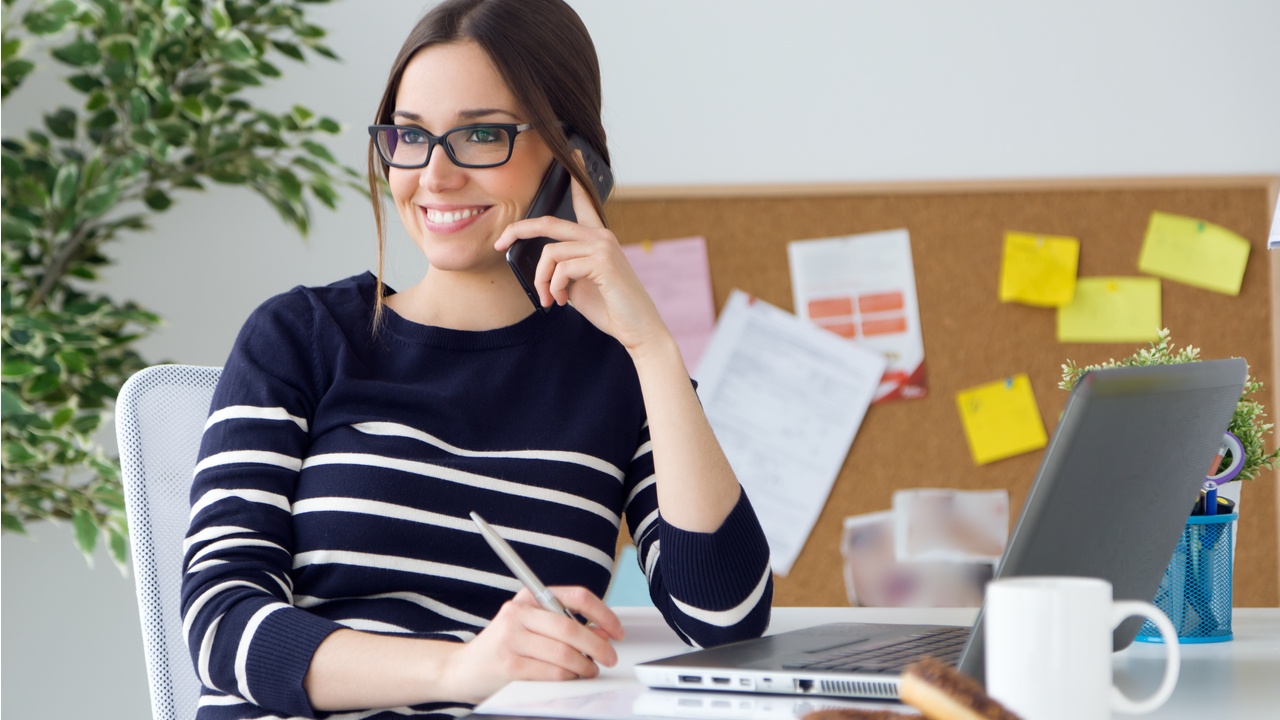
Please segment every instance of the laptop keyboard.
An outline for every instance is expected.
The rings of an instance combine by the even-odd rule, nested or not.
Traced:
[[[955,664],[971,632],[971,627],[959,627],[936,630],[915,635],[894,638],[886,643],[866,642],[811,654],[784,664],[785,669],[799,669],[840,672],[893,673],[927,656],[942,662]]]

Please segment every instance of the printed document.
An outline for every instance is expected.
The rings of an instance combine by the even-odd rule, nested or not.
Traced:
[[[790,571],[819,515],[884,373],[886,362],[882,355],[848,342],[774,306],[735,290],[726,304],[698,370],[699,394],[711,425],[733,469],[748,495],[769,541],[773,570],[783,576]]]
[[[909,234],[904,228],[835,238],[794,241],[787,244],[796,314],[862,347],[881,353],[889,362],[876,394],[875,402],[925,397],[926,391],[923,344]]]

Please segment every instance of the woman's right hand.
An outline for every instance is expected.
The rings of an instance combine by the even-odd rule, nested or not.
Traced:
[[[446,687],[458,689],[458,700],[479,703],[510,682],[516,680],[560,681],[596,677],[599,673],[598,663],[611,667],[617,663],[617,655],[609,640],[622,640],[623,630],[618,617],[597,597],[585,588],[574,586],[549,588],[563,606],[590,620],[590,624],[585,626],[566,616],[544,610],[526,589],[521,589],[513,599],[505,603],[489,625],[471,641],[457,648],[446,664]]]

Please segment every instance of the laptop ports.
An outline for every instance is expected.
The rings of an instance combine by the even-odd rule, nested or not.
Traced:
[[[711,679],[713,684],[718,685],[729,685],[731,682],[729,678],[725,677],[712,677]]]
[[[678,678],[680,684],[693,684],[700,685],[702,684],[702,680],[701,676],[691,675],[679,675]]]
[[[803,693],[813,693],[814,681],[809,679],[797,679],[795,682],[796,691]]]

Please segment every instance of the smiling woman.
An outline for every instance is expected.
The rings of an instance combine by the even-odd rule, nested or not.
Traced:
[[[442,3],[420,20],[398,55],[370,132],[370,183],[378,199],[388,187],[400,220],[431,266],[417,283],[397,293],[382,282],[383,213],[376,200],[379,272],[286,293],[263,303],[246,322],[221,375],[197,466],[183,586],[184,628],[203,690],[199,717],[203,720],[385,708],[358,717],[455,716],[511,680],[591,678],[617,658],[611,643],[625,634],[616,615],[600,600],[611,578],[614,548],[624,518],[657,608],[687,642],[707,646],[758,635],[767,627],[772,593],[768,549],[753,511],[709,428],[675,343],[603,220],[602,203],[567,141],[575,133],[607,161],[595,50],[582,22],[562,0],[467,0]],[[495,557],[468,516],[479,511],[567,607],[592,622],[586,626],[543,609]],[[570,172],[575,221],[527,215],[544,177],[557,162]],[[546,312],[535,311],[503,258],[512,244],[537,236],[556,240],[544,250],[533,281]]]
[[[530,203],[553,158],[545,138],[552,131],[519,131],[534,127],[485,50],[473,40],[432,44],[413,53],[397,84],[390,131],[381,131],[375,140],[400,220],[434,269],[452,274],[437,273],[388,299],[386,305],[414,321],[447,323],[453,318],[471,314],[470,308],[453,306],[467,295],[454,281],[443,287],[443,280],[475,281],[504,293],[485,292],[501,302],[505,295],[524,296],[501,255],[494,250],[493,244],[501,230],[526,216]],[[493,311],[485,314],[483,330],[510,325],[528,312],[519,301],[501,304],[515,313]],[[442,145],[446,156],[430,163],[436,144]],[[557,122],[552,121],[550,129],[563,138]]]

